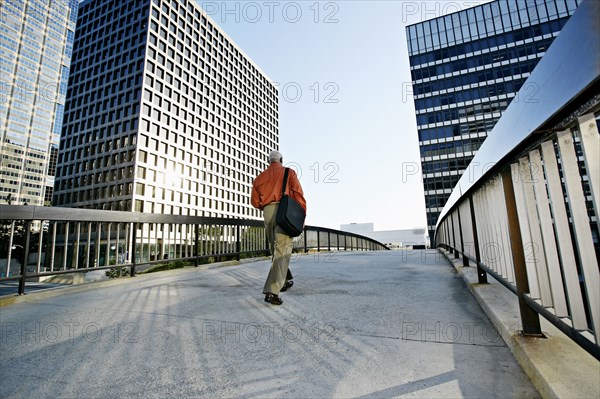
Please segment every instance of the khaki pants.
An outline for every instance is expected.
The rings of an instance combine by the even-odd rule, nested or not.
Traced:
[[[276,225],[276,216],[278,203],[273,203],[266,206],[263,211],[266,234],[271,247],[272,260],[272,264],[263,289],[264,294],[270,293],[279,295],[281,289],[287,280],[292,278],[291,274],[288,269],[293,247],[293,239],[284,233],[282,229]]]

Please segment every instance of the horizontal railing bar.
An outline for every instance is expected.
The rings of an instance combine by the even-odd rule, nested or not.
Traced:
[[[14,280],[18,280],[22,277],[19,275],[15,275],[17,276],[4,277],[0,277],[0,282],[2,282]]]
[[[552,324],[598,360],[600,360],[600,347],[585,337],[578,331],[568,325],[557,316],[551,312],[528,295],[524,295],[524,299],[528,306],[541,315]]]
[[[485,272],[489,274],[501,284],[512,292],[517,296],[517,288],[496,272],[492,269],[486,265],[480,262],[477,262],[475,258],[470,255],[458,250],[458,251],[462,256],[467,258],[477,266],[481,267]],[[455,249],[445,244],[443,245],[452,251]]]
[[[305,226],[305,229],[309,231],[314,231],[334,233],[344,236],[359,238],[364,239],[371,242],[379,245],[383,247],[387,250],[390,250],[387,246],[380,242],[371,238],[354,233],[350,232],[342,231],[329,228],[314,226]]]
[[[212,225],[224,225],[258,227],[264,226],[264,222],[259,220],[213,217],[153,214],[117,211],[71,208],[30,206],[12,205],[0,205],[0,220],[29,220],[52,221],[79,222],[107,222],[140,223],[185,224]]]
[[[126,264],[122,265],[102,266],[90,268],[73,269],[61,270],[57,270],[49,272],[33,273],[27,273],[26,279],[32,278],[39,277],[47,277],[57,275],[68,274],[89,272],[99,270],[105,270],[123,268],[128,268],[132,266],[131,264]],[[0,279],[0,281],[9,279],[13,279],[13,277],[9,277],[11,278],[6,278]]]

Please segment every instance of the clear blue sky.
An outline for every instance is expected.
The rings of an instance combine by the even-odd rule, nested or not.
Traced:
[[[338,228],[340,224],[374,222],[376,230],[385,230],[426,227],[424,197],[421,179],[418,142],[405,33],[406,25],[471,7],[486,1],[336,1],[210,2],[198,1],[214,20],[272,80],[280,84],[280,144],[285,163],[293,163],[299,170],[308,205],[307,224]]]

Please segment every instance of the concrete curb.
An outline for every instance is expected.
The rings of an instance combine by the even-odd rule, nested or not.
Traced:
[[[489,284],[479,284],[476,267],[464,267],[461,259],[456,259],[448,252],[440,250],[462,278],[468,288],[490,319],[531,381],[542,397],[547,399],[564,398],[592,398],[596,399],[600,397],[600,362],[581,348],[569,338],[542,317],[540,317],[543,332],[547,338],[524,337],[520,332],[521,328],[517,297],[488,274]]]

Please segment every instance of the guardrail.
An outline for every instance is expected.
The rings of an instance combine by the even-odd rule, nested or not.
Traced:
[[[142,268],[167,262],[180,261],[194,262],[195,266],[204,263],[220,260],[265,255],[269,253],[263,221],[242,219],[164,215],[54,207],[43,207],[0,205],[0,282],[19,280],[18,295],[25,294],[25,281],[59,275],[113,269],[126,269],[132,277]],[[367,237],[347,232],[311,226],[306,226],[303,234],[293,240],[295,251],[324,250],[377,250],[388,249],[384,245]]]
[[[539,87],[538,102],[520,103],[513,101],[463,175],[442,212],[436,228],[436,244],[463,260],[464,267],[473,262],[478,266],[479,283],[486,283],[488,273],[518,296],[523,334],[541,336],[539,315],[543,316],[595,357],[600,360],[600,278],[599,265],[600,138],[598,128],[600,109],[600,64],[597,57],[600,52],[599,28],[600,2],[586,1],[580,6],[527,81]]]

